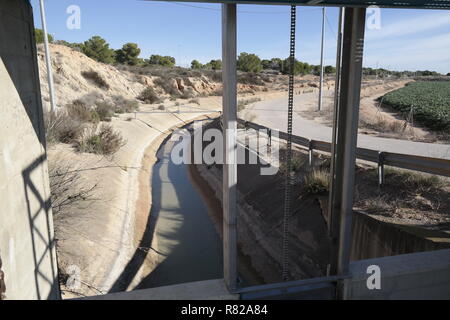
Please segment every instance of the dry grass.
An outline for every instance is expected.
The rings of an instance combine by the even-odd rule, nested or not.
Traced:
[[[301,157],[293,156],[293,157],[291,160],[291,172],[296,173],[300,172],[300,170],[304,167],[308,165],[306,162],[308,161],[303,157]],[[287,165],[286,161],[282,161],[280,164],[279,172],[282,174],[286,174],[287,170]]]
[[[52,144],[60,142],[63,143],[71,143],[77,139],[82,132],[85,126],[81,121],[72,117],[65,111],[61,110],[61,111],[57,113],[49,112],[44,113],[45,126],[46,138],[47,143]]]
[[[395,169],[389,167],[385,169],[385,183],[380,189],[377,185],[377,169],[365,169],[359,168],[356,175],[357,181],[355,196],[355,205],[359,208],[369,213],[402,219],[406,217],[410,219],[427,221],[447,219],[450,208],[450,204],[449,185],[447,181],[437,176],[410,171]]]
[[[329,187],[330,177],[329,172],[325,170],[320,168],[316,168],[311,171],[308,175],[306,175],[303,187],[303,192],[307,194],[325,194],[329,192]]]
[[[434,192],[442,189],[445,185],[444,181],[440,178],[438,176],[409,171],[405,171],[392,168],[385,168],[385,184],[398,187],[405,191],[413,192],[421,194],[424,193]]]
[[[261,98],[256,97],[254,98],[242,99],[238,101],[238,112],[242,111],[249,105],[255,103],[262,100],[261,99]]]
[[[82,182],[80,170],[63,159],[55,158],[56,159],[50,158],[48,162],[51,197],[53,216],[57,219],[75,207],[79,207],[84,203],[95,200],[93,193],[97,186],[96,182],[94,185],[87,186]]]
[[[89,80],[95,84],[100,88],[106,90],[107,90],[111,87],[109,85],[98,72],[94,71],[85,71],[80,74],[86,79]]]
[[[407,121],[397,120],[398,119],[393,119],[382,114],[378,114],[374,116],[372,115],[369,116],[364,113],[361,113],[360,122],[360,127],[371,129],[381,133],[392,133],[401,136],[408,134],[414,134],[413,130]]]
[[[115,105],[115,112],[118,113],[128,113],[136,111],[140,110],[139,109],[139,105],[138,101],[124,98],[123,96],[119,96],[117,95],[112,98]]]
[[[83,123],[89,122],[96,123],[100,121],[99,115],[97,113],[94,107],[95,105],[91,105],[80,99],[78,99],[65,106],[68,116],[79,121]]]
[[[100,101],[96,103],[96,105],[94,111],[96,113],[99,120],[108,122],[111,121],[112,116],[115,114],[116,107],[112,104],[102,101]]]
[[[114,130],[111,125],[105,124],[101,124],[99,128],[96,124],[85,130],[81,136],[77,139],[76,143],[76,147],[77,151],[98,154],[107,155],[111,155],[118,151],[126,142],[123,139],[120,133]]]

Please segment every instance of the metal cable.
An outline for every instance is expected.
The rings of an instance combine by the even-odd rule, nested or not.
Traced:
[[[291,192],[292,178],[291,173],[292,161],[292,133],[294,86],[295,51],[296,12],[296,5],[291,5],[291,19],[290,42],[290,55],[289,59],[290,64],[289,77],[288,106],[288,112],[287,131],[288,137],[287,141],[286,162],[286,172],[285,191],[284,208],[283,225],[282,270],[282,280],[287,282],[289,273],[289,267],[288,263],[289,257],[289,219],[291,211]]]

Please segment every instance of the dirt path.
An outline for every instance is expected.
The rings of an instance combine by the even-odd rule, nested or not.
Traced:
[[[358,138],[358,146],[376,150],[422,156],[450,159],[450,145],[409,141],[405,140],[373,136],[359,133]],[[323,141],[331,142],[332,129],[322,121],[313,120],[309,117],[304,116],[304,112],[310,112],[311,108],[316,102],[316,93],[305,93],[300,95],[296,95],[294,99],[295,109],[294,118],[293,133],[306,138]],[[246,110],[247,115],[251,115],[252,121],[262,125],[283,131],[286,131],[287,125],[287,97],[282,97],[258,102],[248,107]],[[379,93],[372,93],[362,98],[370,101],[374,95]],[[326,102],[331,100],[329,90],[326,94]]]

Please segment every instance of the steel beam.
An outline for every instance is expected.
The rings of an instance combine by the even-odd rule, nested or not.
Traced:
[[[345,8],[343,43],[341,78],[337,124],[337,146],[335,152],[335,170],[333,214],[331,223],[334,248],[333,262],[330,274],[342,275],[348,273],[351,239],[355,170],[358,126],[363,55],[366,8]],[[338,298],[341,297],[341,286],[338,285]]]
[[[237,47],[236,4],[222,4],[222,53],[223,101],[223,123],[224,137],[223,192],[223,250],[224,276],[225,282],[229,290],[233,293],[237,288],[237,221],[236,198],[237,190],[237,142],[236,138],[237,134],[237,67],[236,69]]]

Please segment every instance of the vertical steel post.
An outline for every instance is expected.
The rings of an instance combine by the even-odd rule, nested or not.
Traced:
[[[237,143],[236,139],[237,131],[237,80],[236,55],[237,47],[236,4],[222,4],[222,56],[223,66],[222,70],[223,78],[223,119],[224,141],[223,188],[223,233],[224,277],[227,286],[230,291],[237,290],[237,209],[236,205],[237,181]]]
[[[322,22],[322,29],[321,48],[321,52],[320,73],[320,77],[319,94],[318,111],[322,111],[323,97],[323,91],[324,71],[324,47],[325,27],[326,9],[325,7],[321,10],[323,11]]]
[[[56,103],[54,85],[53,80],[53,76],[51,60],[51,54],[49,48],[48,34],[46,20],[45,8],[44,4],[44,0],[40,0],[40,8],[42,27],[43,29],[44,45],[46,60],[47,71],[47,75],[49,90],[49,96],[51,107],[51,111],[56,113],[57,108]]]
[[[353,205],[353,197],[355,173],[357,139],[361,83],[362,79],[362,69],[366,8],[350,8],[345,8],[341,79],[338,115],[336,160],[335,161],[335,184],[332,223],[332,235],[334,242],[334,263],[331,267],[331,273],[341,275],[348,273],[348,269],[350,257],[351,236]],[[342,298],[342,283],[338,284],[338,298]]]
[[[331,145],[331,152],[330,175],[330,187],[328,209],[328,228],[331,235],[331,224],[333,213],[333,208],[332,203],[334,202],[335,176],[336,143],[337,131],[337,121],[339,105],[339,94],[341,75],[342,53],[343,24],[344,14],[344,9],[341,7],[339,10],[339,16],[337,40],[336,66],[335,85],[334,101],[333,116],[333,127]]]
[[[314,165],[314,145],[312,140],[309,140],[308,152],[309,164],[310,168],[312,169]]]
[[[384,153],[380,151],[378,154],[378,184],[381,188],[384,183]]]

